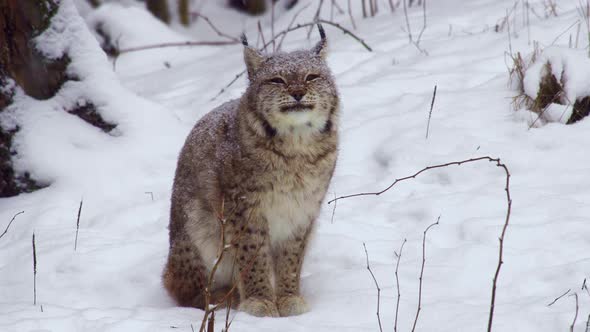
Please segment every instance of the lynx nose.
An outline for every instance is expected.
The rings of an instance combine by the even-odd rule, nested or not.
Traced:
[[[297,92],[292,92],[291,95],[297,102],[301,101],[305,94],[305,92],[301,91],[295,91]]]

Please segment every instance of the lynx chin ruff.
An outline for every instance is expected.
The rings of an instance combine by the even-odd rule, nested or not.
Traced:
[[[337,127],[339,100],[334,80],[325,61],[327,44],[323,29],[319,26],[321,40],[313,49],[264,55],[248,45],[246,38],[242,37],[249,80],[249,85],[242,98],[225,103],[204,116],[194,127],[181,150],[176,171],[171,201],[169,257],[163,275],[164,286],[179,305],[203,308],[208,276],[220,252],[222,229],[228,249],[215,274],[211,291],[213,303],[220,300],[233,285],[237,285],[236,295],[239,299],[239,309],[255,316],[290,316],[306,312],[309,308],[300,294],[300,272],[306,248],[336,163],[338,138]],[[220,217],[225,220],[222,228]]]

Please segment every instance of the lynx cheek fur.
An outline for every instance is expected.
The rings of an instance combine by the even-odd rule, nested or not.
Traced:
[[[171,296],[181,305],[203,308],[208,276],[219,254],[222,229],[225,233],[225,241],[232,246],[225,254],[215,274],[211,292],[217,301],[236,283],[239,291],[239,309],[256,316],[287,316],[301,314],[309,309],[300,294],[300,273],[306,247],[335,166],[337,154],[337,119],[339,107],[338,93],[325,59],[327,46],[323,29],[318,25],[322,39],[313,49],[263,55],[249,46],[243,36],[244,56],[249,78],[249,86],[241,99],[228,102],[208,113],[197,123],[188,137],[180,154],[176,171],[171,202],[169,254],[163,277],[164,284]],[[222,228],[217,218],[222,215],[226,221]]]

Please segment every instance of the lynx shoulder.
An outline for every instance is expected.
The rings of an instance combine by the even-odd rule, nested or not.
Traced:
[[[339,98],[333,78],[325,60],[327,48],[324,32],[319,25],[321,41],[313,49],[264,55],[248,45],[243,36],[244,56],[250,84],[241,98],[225,103],[204,116],[195,126],[185,142],[178,160],[171,201],[169,254],[163,277],[164,284],[169,293],[180,305],[203,307],[208,277],[220,253],[220,248],[226,248],[213,279],[213,302],[220,300],[233,285],[237,285],[236,297],[241,310],[257,316],[286,316],[300,314],[309,309],[300,294],[300,272],[306,248],[334,169],[337,155]]]

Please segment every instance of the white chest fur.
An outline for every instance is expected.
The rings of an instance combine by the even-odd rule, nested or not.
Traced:
[[[297,231],[308,227],[317,213],[317,199],[310,193],[306,191],[300,191],[280,192],[274,191],[266,195],[262,203],[262,207],[269,226],[269,231],[271,246],[279,245],[279,243],[292,237]]]

